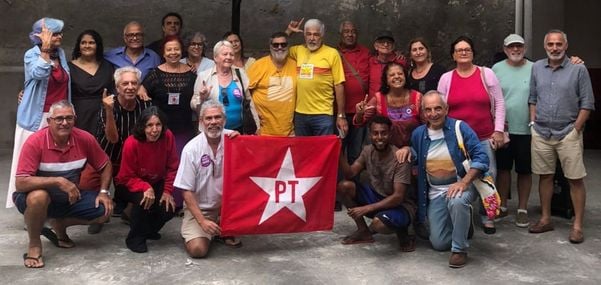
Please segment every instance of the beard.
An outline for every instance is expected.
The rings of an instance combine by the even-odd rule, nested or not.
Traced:
[[[318,49],[321,47],[321,42],[316,42],[318,43],[307,43],[306,45],[308,49],[312,52],[316,51]]]
[[[215,126],[208,128],[206,126],[202,125],[201,130],[207,137],[207,138],[214,139],[218,138],[221,136],[223,129],[223,127],[221,126]]]
[[[565,55],[565,51],[562,51],[558,53],[554,54],[548,51],[546,52],[549,59],[554,60],[558,60],[562,59]]]
[[[270,55],[271,53],[271,57],[275,62],[280,63],[286,62],[285,61],[288,55],[288,51],[286,50],[282,50],[278,51],[274,50],[271,50]]]
[[[524,54],[523,53],[518,55],[513,55],[509,54],[508,57],[508,59],[512,62],[517,63],[521,62],[524,58]]]

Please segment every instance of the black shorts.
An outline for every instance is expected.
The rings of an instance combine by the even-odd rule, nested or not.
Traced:
[[[515,161],[515,171],[519,174],[531,174],[531,135],[522,135],[510,134],[510,140],[509,145],[505,148],[500,149],[496,151],[496,162],[498,170],[506,170],[510,171],[513,167]]]

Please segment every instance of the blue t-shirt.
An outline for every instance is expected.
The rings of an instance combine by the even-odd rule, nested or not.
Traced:
[[[238,87],[234,80],[225,88],[220,86],[219,94],[219,100],[225,107],[225,111],[227,119],[226,121],[225,128],[228,129],[235,130],[241,128],[242,124],[242,101],[244,94]]]

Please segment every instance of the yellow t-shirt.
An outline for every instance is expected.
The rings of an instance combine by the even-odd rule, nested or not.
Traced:
[[[296,112],[304,114],[323,114],[332,115],[334,103],[334,86],[343,83],[345,79],[342,62],[339,54],[337,50],[329,46],[323,45],[316,51],[312,52],[303,45],[298,45],[290,48],[289,53],[291,58],[295,59],[297,63],[297,95]]]
[[[266,56],[256,61],[248,70],[249,84],[249,88],[252,92],[252,99],[260,119],[260,135],[283,136],[288,136],[293,134],[293,119],[296,100],[296,62],[289,58],[281,70],[279,72],[272,62],[270,56]]]

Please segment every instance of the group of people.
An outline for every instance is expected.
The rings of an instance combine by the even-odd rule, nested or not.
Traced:
[[[61,48],[63,21],[46,17],[34,23],[30,38],[34,46],[25,53],[25,84],[18,112],[7,206],[15,205],[24,216],[29,236],[29,249],[23,256],[25,267],[43,268],[41,234],[58,247],[74,247],[65,229],[72,225],[87,224],[89,233],[98,233],[111,215],[118,214],[129,222],[130,230],[124,242],[134,252],[147,252],[147,240],[159,240],[161,227],[181,211],[183,215],[181,233],[188,255],[197,258],[207,255],[212,239],[236,248],[243,245],[238,237],[220,235],[219,218],[223,180],[223,136],[234,138],[239,134],[273,136],[316,136],[336,134],[344,141],[339,163],[340,177],[336,191],[358,229],[342,239],[342,244],[374,243],[373,234],[397,233],[401,251],[415,251],[415,236],[408,230],[412,224],[416,235],[430,240],[435,250],[451,250],[449,267],[464,267],[473,230],[473,208],[478,196],[471,182],[488,172],[495,176],[502,199],[499,219],[508,215],[507,203],[513,163],[518,174],[518,205],[515,224],[537,234],[554,229],[549,215],[556,160],[560,161],[571,188],[576,217],[568,241],[582,243],[585,196],[582,132],[587,119],[595,104],[588,72],[579,59],[566,57],[567,35],[556,29],[545,34],[544,45],[548,57],[533,63],[525,58],[525,40],[513,33],[502,42],[507,59],[489,68],[474,64],[476,49],[472,39],[463,35],[450,44],[450,54],[457,65],[450,71],[433,62],[427,41],[419,38],[410,41],[405,58],[390,31],[379,32],[373,40],[373,52],[358,43],[356,25],[348,20],[340,24],[340,42],[336,48],[323,44],[325,25],[318,19],[291,21],[284,32],[274,32],[269,38],[269,55],[258,59],[245,56],[241,36],[229,31],[213,46],[213,60],[206,57],[207,38],[200,32],[192,32],[182,40],[183,17],[173,12],[162,17],[163,38],[144,47],[144,29],[139,22],[130,22],[123,29],[124,46],[104,52],[102,38],[94,29],[79,34],[70,62]],[[526,207],[531,185],[531,173],[539,174],[542,215],[537,223],[530,225]],[[480,206],[481,220],[485,234],[495,234],[495,223]],[[296,32],[304,34],[304,43],[289,47],[289,38]],[[109,190],[112,181],[114,198]]]

